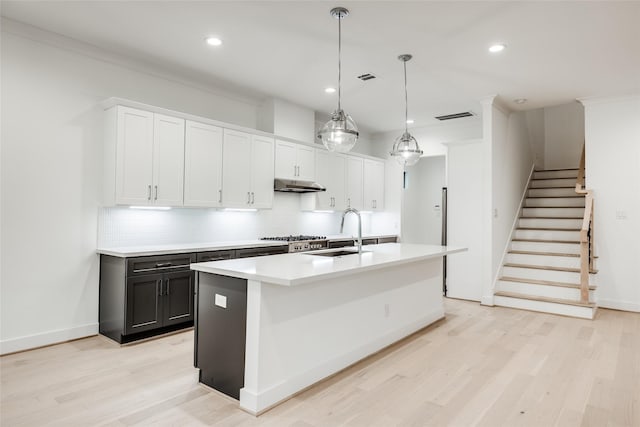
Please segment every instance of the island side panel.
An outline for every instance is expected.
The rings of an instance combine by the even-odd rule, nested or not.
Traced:
[[[292,287],[250,281],[248,291],[247,346],[246,350],[245,385],[240,394],[240,406],[253,413],[259,413],[303,389],[377,351],[444,317],[442,290],[442,257],[380,269]]]

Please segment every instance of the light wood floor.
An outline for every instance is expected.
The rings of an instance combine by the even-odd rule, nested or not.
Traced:
[[[102,337],[94,337],[1,358],[1,423],[2,427],[56,425],[63,426],[196,425],[253,426],[441,426],[640,426],[640,314],[600,309],[594,321],[576,319],[496,307],[483,307],[475,303],[447,299],[445,320],[319,384],[257,418],[238,410],[237,404],[198,385],[196,371],[192,366],[193,332],[187,332],[123,348]]]

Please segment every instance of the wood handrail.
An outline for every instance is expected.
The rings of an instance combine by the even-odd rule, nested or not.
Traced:
[[[580,286],[581,302],[585,303],[589,301],[589,273],[593,270],[594,248],[594,204],[593,191],[585,189],[585,147],[583,146],[577,180],[576,181],[575,192],[585,196],[585,207],[582,224],[580,232]]]

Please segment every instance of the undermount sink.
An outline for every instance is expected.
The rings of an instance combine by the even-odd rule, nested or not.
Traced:
[[[339,251],[321,252],[309,252],[308,254],[312,255],[330,257],[338,257],[348,255],[358,254],[359,252],[356,250],[337,250]],[[371,251],[362,251],[362,253],[369,252]]]

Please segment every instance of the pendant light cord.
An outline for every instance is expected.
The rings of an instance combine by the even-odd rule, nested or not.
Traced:
[[[342,15],[338,15],[339,33],[338,56],[338,111],[342,110],[341,109],[341,25]]]
[[[406,61],[407,60],[403,61],[404,69],[404,79],[405,99],[405,133],[408,133],[408,104],[407,83],[406,62]]]

